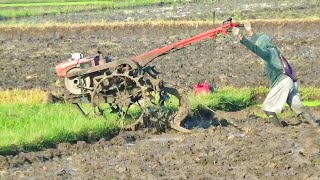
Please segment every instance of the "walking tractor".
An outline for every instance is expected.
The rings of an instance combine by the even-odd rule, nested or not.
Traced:
[[[181,126],[181,124],[188,114],[190,110],[189,102],[186,91],[172,83],[159,79],[159,74],[150,63],[158,57],[174,52],[194,43],[210,38],[215,39],[218,33],[225,35],[232,31],[232,28],[242,26],[241,24],[232,22],[232,18],[229,18],[219,27],[164,47],[152,50],[143,54],[130,58],[125,58],[111,61],[100,52],[96,56],[90,57],[85,57],[81,54],[73,54],[72,58],[57,65],[56,70],[58,76],[64,78],[64,83],[66,91],[64,98],[65,100],[76,104],[83,113],[86,114],[81,106],[82,102],[87,102],[91,104],[95,114],[102,115],[107,111],[118,114],[128,120],[134,120],[132,125],[127,128],[134,130],[140,127],[150,127],[155,128],[159,131],[164,131],[170,127],[178,131],[185,132],[189,131]]]

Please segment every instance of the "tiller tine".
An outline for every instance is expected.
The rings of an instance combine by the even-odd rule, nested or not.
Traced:
[[[85,113],[83,109],[79,104],[80,103],[74,103],[72,104],[76,105],[77,108],[81,111],[84,116],[88,116],[91,111],[90,111],[87,113]]]

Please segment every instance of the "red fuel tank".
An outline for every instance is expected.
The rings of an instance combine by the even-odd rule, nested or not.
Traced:
[[[205,94],[209,94],[212,90],[212,88],[211,88],[209,83],[203,82],[205,83],[199,83],[201,84],[194,85],[194,90],[196,95]]]

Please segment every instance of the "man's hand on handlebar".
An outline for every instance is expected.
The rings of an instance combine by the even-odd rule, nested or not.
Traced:
[[[251,23],[249,22],[248,22],[244,23],[245,30],[246,29],[248,32],[249,36],[252,36],[254,33],[253,29],[252,31]]]
[[[233,27],[232,32],[234,35],[238,37],[241,42],[243,38],[243,36],[240,32],[240,29],[236,27]]]
[[[245,24],[244,22],[244,26],[247,31],[248,31],[252,30],[251,23],[250,22],[246,22]]]

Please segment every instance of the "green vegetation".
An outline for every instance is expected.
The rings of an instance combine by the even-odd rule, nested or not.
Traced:
[[[47,92],[40,89],[27,90],[23,90],[15,89],[13,90],[5,90],[1,91],[0,89],[0,104],[16,103],[37,104],[41,103],[45,103],[48,101],[49,95]]]
[[[188,3],[190,1],[178,0],[92,0],[94,1],[86,0],[50,0],[46,1],[42,0],[0,0],[0,19],[14,18],[53,14],[71,13],[84,11],[87,12],[93,12],[102,11],[108,13],[115,9],[122,9],[141,6],[149,6],[161,4],[170,4],[173,8],[178,4]],[[288,3],[288,7],[284,5],[280,7],[275,3],[270,3],[274,5],[270,7],[263,7],[263,4],[258,5],[257,3],[248,1],[247,6],[254,5],[261,9],[251,10],[255,7],[244,8],[233,1],[228,0],[223,2],[216,0],[196,0],[197,3],[204,3],[209,6],[216,7],[224,7],[228,9],[227,11],[223,11],[215,14],[216,21],[223,21],[227,17],[232,17],[237,20],[256,19],[269,19],[271,14],[274,19],[284,19],[288,20],[293,19],[319,19],[319,11],[320,7],[318,3],[314,2],[307,3],[309,10],[306,14],[305,8],[301,8],[301,3]],[[199,17],[201,20],[212,21],[212,13]]]
[[[60,142],[75,142],[78,140],[98,140],[99,138],[109,136],[111,132],[117,131],[130,122],[126,120],[119,120],[116,114],[107,113],[105,117],[98,117],[91,115],[84,117],[74,105],[62,103],[51,104],[47,102],[48,93],[40,90],[13,90],[11,91],[0,91],[0,154],[11,154],[20,150],[39,150],[53,145]],[[256,104],[252,101],[257,93],[267,93],[268,88],[242,88],[226,87],[208,95],[202,95],[196,96],[191,93],[189,97],[193,111],[200,105],[204,105],[209,107],[214,110],[222,110],[231,111],[240,110]],[[319,96],[320,88],[306,88],[301,90],[302,97],[305,97],[304,104],[310,106],[320,106]],[[172,102],[171,108],[177,107],[178,102]]]
[[[11,152],[18,149],[29,150],[41,149],[44,147],[48,147],[59,142],[75,142],[78,140],[95,140],[99,138],[108,136],[111,131],[118,129],[121,125],[120,121],[115,121],[116,115],[112,114],[108,114],[107,119],[100,117],[94,117],[92,116],[88,118],[84,117],[73,105],[69,104],[10,104],[0,104],[0,154],[13,153]]]
[[[137,0],[115,1],[86,1],[82,0],[72,1],[54,0],[48,1],[34,0],[26,1],[18,0],[13,2],[9,1],[2,0],[0,3],[0,18],[9,18],[30,16],[34,16],[46,14],[56,14],[76,12],[85,11],[113,9],[117,9],[121,8],[152,5],[159,3],[159,0]],[[166,3],[171,2],[170,0],[163,0],[160,2]]]
[[[43,21],[39,22],[37,16],[48,15],[50,14],[55,15],[81,12],[90,13],[100,13],[111,14],[115,13],[119,8],[121,12],[127,11],[131,11],[133,7],[148,6],[163,4],[169,4],[174,10],[177,5],[188,3],[190,1],[178,0],[100,0],[96,0],[92,1],[88,0],[50,0],[46,1],[42,0],[0,0],[0,20],[1,24],[9,25],[18,24],[24,25],[29,24],[43,24]],[[248,9],[238,6],[235,2],[228,0],[223,2],[216,0],[196,0],[195,2],[204,4],[214,7],[226,7],[228,10],[215,13],[215,21],[220,23],[228,17],[232,17],[238,21],[253,20],[270,20],[270,14],[272,14],[273,20],[282,20],[289,21],[293,19],[297,20],[319,20],[320,5],[314,2],[310,2],[309,7],[310,9],[307,14],[304,8],[300,8],[301,4],[292,3],[288,3],[288,6],[284,6],[279,9],[278,5],[275,4],[271,7],[257,7],[257,10]],[[200,15],[195,14],[189,17],[191,21],[203,21],[212,23],[213,13],[205,13]],[[92,21],[88,20],[85,24],[96,23],[104,23],[109,20],[102,19]],[[46,24],[55,23],[55,20],[51,21],[49,16]],[[254,2],[247,2],[248,4],[252,3],[258,5]],[[35,17],[33,18],[21,18],[23,17]],[[60,21],[59,20],[58,24],[65,23]],[[158,22],[164,19],[157,19]],[[149,10],[145,10],[146,14]]]
[[[302,103],[306,106],[313,107],[320,106],[320,101],[305,101]]]
[[[0,0],[0,3],[7,4],[20,4],[18,3],[22,4],[25,3],[23,4],[36,3],[48,3],[65,2],[93,2],[89,0]],[[111,0],[93,0],[96,1],[113,1]]]
[[[306,87],[299,90],[300,92],[301,98],[305,101],[320,101],[320,88],[314,87]]]
[[[212,109],[218,110],[233,111],[239,110],[254,105],[254,103],[252,100],[254,96],[254,92],[253,89],[247,88],[242,88],[239,92],[239,88],[230,87],[226,87],[213,93],[208,95],[204,95],[196,96],[194,95],[190,96],[191,105],[193,109],[197,108],[198,105],[202,104],[207,106]]]

